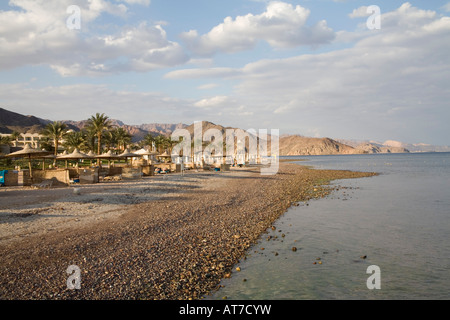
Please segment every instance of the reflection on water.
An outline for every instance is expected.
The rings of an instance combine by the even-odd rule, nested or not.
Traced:
[[[251,249],[247,258],[239,263],[240,272],[235,271],[231,278],[222,280],[224,287],[207,298],[220,299],[226,295],[229,299],[387,299],[450,299],[448,284],[450,277],[450,199],[449,195],[450,179],[450,153],[436,153],[431,154],[407,154],[298,157],[309,160],[298,165],[311,165],[318,168],[381,172],[377,177],[333,182],[341,187],[326,199],[313,200],[298,207],[292,207],[275,224],[276,230],[269,229],[261,238],[258,244]],[[368,290],[366,283],[369,276],[366,272],[369,265],[378,265],[381,271],[381,290]]]

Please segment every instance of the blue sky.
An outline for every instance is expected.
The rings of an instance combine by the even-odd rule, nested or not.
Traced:
[[[219,124],[247,129],[279,129],[281,134],[291,134],[348,139],[396,140],[412,143],[449,144],[450,92],[447,85],[450,81],[450,1],[373,1],[343,0],[277,1],[247,0],[233,1],[199,0],[13,0],[0,2],[0,107],[17,112],[54,120],[82,120],[99,111],[128,124],[153,123],[191,123],[197,120],[208,120]],[[81,27],[78,31],[67,28],[67,9],[71,4],[80,7]],[[370,18],[366,8],[375,4],[381,9],[381,29],[369,30],[366,21]]]

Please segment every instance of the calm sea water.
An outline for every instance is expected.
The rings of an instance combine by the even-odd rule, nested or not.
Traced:
[[[450,299],[450,153],[426,153],[418,154],[315,156],[289,157],[308,160],[297,164],[329,169],[342,169],[358,171],[375,171],[381,174],[376,177],[336,181],[332,184],[342,187],[324,199],[314,200],[289,209],[275,224],[276,230],[270,229],[250,251],[248,257],[237,265],[242,271],[233,271],[231,278],[222,281],[223,287],[206,299],[222,299],[225,295],[229,299],[295,300],[300,299]],[[367,279],[372,275],[367,273],[367,268],[372,265],[379,266],[381,289],[368,290]],[[297,251],[291,251],[295,245]]]

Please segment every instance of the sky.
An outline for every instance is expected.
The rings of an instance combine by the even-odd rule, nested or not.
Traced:
[[[265,1],[258,0],[11,0],[0,2],[0,107],[16,112],[51,120],[84,120],[98,112],[131,125],[150,123],[191,123],[202,120],[244,129],[279,129],[281,134],[300,134],[304,136],[383,141],[389,140],[450,146],[450,1],[342,0]]]

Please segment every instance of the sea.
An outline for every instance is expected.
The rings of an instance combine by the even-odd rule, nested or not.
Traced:
[[[290,208],[274,224],[275,230],[268,229],[240,262],[235,267],[230,278],[222,280],[220,288],[205,299],[268,300],[327,300],[331,299],[356,300],[446,300],[450,298],[450,153],[406,153],[402,154],[377,154],[281,157],[286,159],[301,160],[293,163],[318,169],[330,169],[377,172],[378,176],[366,178],[333,181],[334,191],[325,198],[302,202]]]

